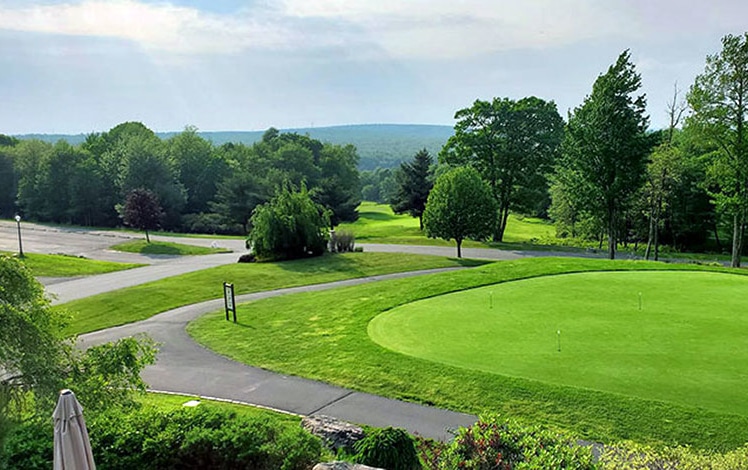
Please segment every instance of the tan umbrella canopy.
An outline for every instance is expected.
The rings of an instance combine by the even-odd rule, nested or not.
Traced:
[[[58,402],[53,414],[54,426],[54,470],[96,470],[84,417],[82,413],[82,407],[71,390],[61,390]]]

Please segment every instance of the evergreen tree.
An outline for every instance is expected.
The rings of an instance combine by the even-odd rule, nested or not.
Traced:
[[[423,214],[428,196],[433,186],[431,167],[433,160],[428,151],[424,148],[415,155],[412,161],[402,163],[396,174],[397,189],[396,193],[390,201],[390,205],[395,213],[399,214],[406,213],[413,217],[418,217],[420,229],[423,230]]]

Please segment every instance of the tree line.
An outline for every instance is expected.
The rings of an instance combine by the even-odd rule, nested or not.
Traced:
[[[455,132],[439,154],[439,166],[428,170],[426,181],[413,187],[413,168],[423,168],[423,155],[393,171],[381,170],[363,175],[364,193],[387,200],[396,212],[408,212],[424,219],[426,235],[460,241],[465,238],[502,240],[509,211],[552,219],[560,236],[606,242],[609,258],[614,258],[621,244],[645,245],[645,257],[657,259],[661,243],[681,250],[698,251],[732,249],[732,266],[740,266],[748,207],[748,142],[745,129],[748,101],[748,33],[738,36],[728,35],[722,39],[722,52],[706,57],[706,66],[682,100],[677,86],[667,108],[668,128],[650,131],[644,93],[640,95],[641,81],[627,49],[595,82],[591,92],[578,107],[570,111],[565,123],[553,102],[537,98],[476,100],[471,107],[456,111]],[[492,203],[479,209],[464,200],[468,191],[480,198],[487,190]],[[477,174],[486,190],[472,188]],[[732,240],[725,240],[723,229],[730,227]],[[427,200],[421,197],[437,181]],[[422,202],[423,207],[409,201],[409,197]],[[467,167],[471,172],[454,172]]]
[[[73,146],[62,140],[54,144],[33,140],[20,140],[0,135],[0,216],[9,217],[20,211],[26,219],[47,222],[106,227],[122,225],[124,203],[131,192],[144,189],[156,196],[162,215],[160,221],[162,229],[210,233],[246,233],[250,217],[255,207],[270,200],[277,190],[284,185],[299,187],[304,183],[313,199],[328,211],[331,225],[356,219],[360,195],[357,152],[353,146],[324,143],[306,136],[293,133],[282,133],[272,128],[265,132],[261,140],[251,146],[229,143],[217,146],[199,136],[194,128],[190,128],[164,141],[141,123],[127,121],[106,132],[89,134],[83,143]]]
[[[418,217],[427,234],[446,237],[445,227],[434,228],[436,209],[425,219],[431,188],[453,168],[469,167],[477,173],[490,194],[494,208],[470,225],[490,228],[490,233],[461,233],[449,239],[488,237],[501,242],[510,212],[549,218],[556,224],[558,236],[607,242],[607,252],[612,259],[621,244],[646,244],[645,256],[657,259],[662,243],[682,251],[732,250],[732,266],[740,266],[748,208],[748,144],[744,133],[748,98],[748,33],[723,37],[721,52],[706,57],[706,67],[682,99],[677,87],[668,108],[669,128],[651,131],[639,75],[627,50],[596,80],[590,94],[563,121],[554,102],[536,98],[479,100],[455,113],[454,134],[438,154],[438,166],[425,149],[398,168],[358,173],[356,149],[350,145],[333,145],[300,135],[269,130],[252,146],[230,143],[215,147],[190,128],[164,141],[140,123],[123,123],[107,132],[89,135],[79,146],[0,138],[0,214],[7,217],[19,210],[33,220],[100,226],[118,226],[127,193],[140,187],[155,194],[163,211],[162,225],[164,229],[214,233],[247,233],[254,208],[271,200],[284,185],[303,190],[327,211],[331,227],[357,218],[356,207],[362,198],[390,203],[395,211]],[[473,175],[451,176],[450,192],[458,191]]]

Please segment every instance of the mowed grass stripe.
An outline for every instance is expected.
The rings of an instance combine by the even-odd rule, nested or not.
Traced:
[[[379,315],[369,325],[368,332],[374,341],[394,351],[455,366],[563,385],[582,387],[748,415],[748,374],[744,367],[748,358],[748,278],[729,274],[697,272],[606,272],[572,274],[529,279],[464,291],[410,303]]]
[[[448,267],[483,265],[485,261],[463,260],[434,256],[388,253],[347,253],[300,260],[275,263],[239,263],[193,272],[70,302],[56,307],[71,312],[71,322],[66,330],[66,334],[80,334],[146,319],[156,314],[178,307],[221,297],[223,293],[223,282],[234,283],[236,295],[241,294],[362,277],[391,273]]]
[[[145,266],[141,264],[123,263],[95,260],[66,255],[52,254],[25,253],[21,261],[24,265],[30,269],[35,276],[46,277],[73,277],[100,274],[135,268]],[[0,255],[16,256],[15,254],[0,251]]]
[[[582,437],[602,442],[631,439],[643,442],[681,443],[709,449],[733,449],[748,441],[748,417],[626,395],[548,383],[458,367],[396,353],[373,342],[366,331],[369,322],[383,312],[411,302],[452,292],[509,281],[559,274],[590,271],[685,270],[744,273],[726,268],[641,262],[562,258],[535,258],[494,264],[464,271],[391,281],[330,291],[298,294],[257,301],[239,307],[239,324],[221,321],[221,313],[206,315],[189,325],[188,331],[197,341],[218,352],[241,362],[284,373],[316,379],[367,392],[474,413],[490,410],[533,423],[561,427]]]
[[[358,220],[351,223],[342,223],[337,230],[347,230],[353,232],[359,242],[366,243],[377,243],[410,244],[440,246],[454,246],[454,242],[427,238],[420,229],[418,219],[407,215],[400,215],[394,214],[389,205],[370,202],[362,202],[358,208],[359,214]],[[555,227],[551,224],[538,218],[519,218],[511,213],[504,236],[504,243],[528,243],[555,238]],[[487,247],[491,244],[466,240],[464,247]]]

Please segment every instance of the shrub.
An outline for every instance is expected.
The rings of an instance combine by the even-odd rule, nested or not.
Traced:
[[[600,460],[601,468],[605,470],[673,469],[682,470],[748,470],[748,445],[723,454],[693,450],[688,447],[673,447],[655,448],[628,442],[606,448]]]
[[[256,258],[254,254],[252,253],[248,253],[240,256],[237,262],[240,263],[251,263],[256,262]]]
[[[383,468],[390,470],[414,470],[422,468],[420,463],[413,440],[407,432],[401,429],[388,427],[383,429],[377,429],[353,445],[356,452],[354,458],[355,462],[371,466]]]
[[[225,469],[238,468],[296,470],[311,468],[319,459],[322,449],[320,440],[295,425],[270,418],[246,417],[205,405],[195,408],[185,408],[171,411],[141,410],[125,414],[118,411],[106,412],[90,420],[88,425],[94,457],[98,467],[110,469],[165,469],[210,468]],[[38,421],[20,426],[10,435],[1,460],[2,468],[31,470],[52,468],[52,424]]]
[[[482,416],[475,425],[469,428],[461,428],[453,442],[439,455],[436,464],[430,462],[431,468],[448,469],[484,470],[521,468],[526,469],[595,469],[590,450],[577,445],[569,438],[537,427],[521,426],[511,421],[504,420],[495,415]]]
[[[355,237],[353,233],[349,231],[331,231],[329,246],[330,251],[340,253],[351,252],[355,252]]]

